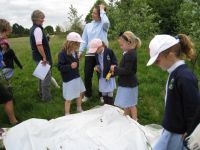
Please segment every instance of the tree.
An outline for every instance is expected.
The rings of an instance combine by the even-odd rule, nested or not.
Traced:
[[[54,30],[52,26],[48,25],[50,26],[46,26],[44,29],[44,31],[50,35],[54,34]]]
[[[61,28],[58,24],[55,29],[56,30],[56,34],[62,33],[61,32]]]
[[[29,29],[27,29],[20,25],[16,23],[14,25],[13,23],[12,30],[12,36],[18,36],[16,37],[24,36],[29,34]]]
[[[118,36],[119,32],[123,32],[129,30],[133,32],[138,36],[141,38],[149,37],[150,36],[154,33],[159,31],[158,23],[154,21],[157,16],[157,14],[152,12],[152,10],[145,0],[120,0],[122,1],[118,1],[113,5],[109,5],[108,12],[108,16],[111,24],[109,32],[110,39],[115,37]]]
[[[80,16],[78,16],[77,10],[71,5],[69,9],[70,9],[70,11],[67,16],[67,17],[69,21],[70,26],[69,24],[69,30],[68,32],[72,31],[77,32],[81,34],[83,29],[82,20],[81,21],[82,15]]]
[[[200,4],[196,2],[194,2],[190,0],[185,0],[181,5],[180,10],[177,12],[178,26],[177,30],[181,33],[184,33],[191,36],[191,37],[197,41],[199,41],[200,39],[199,37],[200,33]]]
[[[177,32],[176,29],[177,23],[176,18],[176,14],[180,8],[180,6],[183,1],[184,0],[159,0],[161,1],[155,0],[148,0],[147,2],[153,10],[153,12],[158,14],[157,19],[156,17],[156,22],[159,22],[159,26],[161,31],[161,33],[171,34],[175,34]]]

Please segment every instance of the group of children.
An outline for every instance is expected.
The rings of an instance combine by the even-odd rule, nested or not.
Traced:
[[[99,90],[102,94],[104,103],[106,104],[115,105],[125,110],[125,115],[128,115],[130,113],[133,119],[137,120],[137,111],[136,107],[138,99],[138,81],[136,76],[137,68],[137,53],[136,49],[141,46],[141,41],[136,35],[129,31],[119,34],[119,44],[123,52],[123,56],[121,61],[119,65],[118,65],[116,57],[112,49],[108,48],[101,39],[96,38],[92,40],[89,44],[89,53],[95,54],[96,61],[96,65],[94,69],[97,72],[99,81]],[[63,96],[65,100],[65,113],[66,115],[70,113],[70,106],[71,100],[76,98],[77,106],[77,111],[80,112],[82,111],[81,103],[82,103],[83,92],[85,91],[84,85],[80,77],[78,66],[79,66],[79,61],[77,51],[79,47],[81,42],[84,42],[79,34],[75,32],[72,32],[67,35],[66,41],[62,50],[59,54],[58,59],[58,68],[61,73],[61,75],[63,82]],[[117,75],[119,78],[119,85],[115,101],[115,103],[113,99],[113,92],[116,87],[115,77],[113,77]]]
[[[184,59],[192,60],[195,56],[195,52],[193,48],[193,44],[186,34],[181,34],[176,37],[168,35],[156,35],[151,41],[149,45],[150,60],[148,61],[147,66],[154,64],[158,65],[161,69],[169,72],[169,76],[166,84],[165,107],[163,124],[164,129],[160,137],[154,146],[153,150],[162,149],[175,149],[179,150],[184,149],[183,140],[195,127],[191,128],[194,123],[195,113],[200,107],[200,97],[198,85],[198,81],[192,72],[185,64]],[[99,90],[102,94],[104,103],[114,105],[124,109],[124,114],[126,115],[130,114],[133,119],[137,121],[137,110],[136,106],[138,101],[138,82],[136,74],[137,70],[137,50],[141,45],[141,41],[133,32],[127,31],[120,34],[118,39],[119,45],[122,50],[123,56],[118,66],[116,57],[112,49],[108,48],[101,39],[93,39],[89,44],[89,53],[95,53],[96,61],[96,65],[94,69],[98,74],[99,84]],[[65,114],[70,114],[70,104],[72,99],[77,98],[77,111],[80,112],[82,111],[81,103],[82,95],[85,89],[78,70],[79,62],[78,56],[76,51],[79,47],[81,42],[84,42],[79,34],[74,32],[68,34],[63,50],[60,53],[58,59],[58,69],[60,70],[63,81],[63,96],[65,99]],[[115,76],[118,76],[118,88],[114,102],[113,98],[113,92],[116,87]]]

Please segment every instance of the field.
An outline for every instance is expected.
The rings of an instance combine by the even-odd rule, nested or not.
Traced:
[[[57,89],[52,85],[51,91],[53,98],[51,102],[47,103],[41,102],[38,96],[37,90],[38,88],[38,81],[36,77],[32,76],[33,71],[35,67],[35,64],[32,59],[31,51],[29,43],[29,38],[25,37],[21,38],[14,38],[10,39],[10,43],[11,47],[15,52],[17,56],[24,67],[21,71],[15,64],[15,72],[13,77],[10,81],[13,87],[15,110],[16,116],[20,121],[24,121],[31,118],[53,119],[64,115],[64,102],[62,96],[62,89]],[[161,123],[163,112],[165,88],[165,84],[167,77],[167,73],[162,71],[158,68],[156,66],[146,67],[146,64],[149,58],[147,49],[149,40],[146,40],[138,51],[138,70],[137,74],[139,82],[139,90],[138,113],[138,119],[141,124]],[[57,56],[63,45],[65,37],[60,37],[56,36],[51,39],[50,43],[54,64],[52,68],[52,74],[54,78],[58,81],[59,85],[62,85],[62,81],[59,72],[56,67],[57,60]],[[83,104],[83,109],[87,110],[99,105],[102,105],[98,97],[98,87],[96,75],[94,73],[93,88],[93,96],[91,100]],[[1,112],[0,115],[0,127],[10,127],[8,119],[3,109],[3,104],[0,107]],[[119,61],[121,58],[121,51],[119,48],[117,41],[111,41],[110,46],[114,51]],[[84,57],[82,57],[80,63],[80,72],[83,80]],[[72,113],[76,113],[76,106],[74,102],[72,105]],[[195,66],[195,74],[199,76],[199,68]],[[191,63],[188,64],[191,66]]]

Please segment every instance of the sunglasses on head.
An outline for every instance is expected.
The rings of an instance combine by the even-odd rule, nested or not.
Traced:
[[[124,35],[124,32],[120,32],[119,37],[122,37],[125,41],[130,42],[128,38]]]

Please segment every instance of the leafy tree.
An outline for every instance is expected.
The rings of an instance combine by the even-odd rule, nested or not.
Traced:
[[[57,34],[61,33],[61,28],[58,24],[55,29]]]
[[[71,5],[69,9],[70,9],[70,12],[69,12],[67,17],[69,21],[70,25],[69,30],[68,32],[73,31],[80,33],[82,33],[83,27],[81,17],[82,19],[82,15],[80,16],[78,16],[77,10]]]
[[[44,29],[45,32],[51,35],[54,34],[54,30],[52,26],[48,25],[50,26],[46,26]]]
[[[14,25],[13,23],[12,30],[12,36],[21,37],[19,36],[24,36],[29,34],[29,29],[24,28],[24,27],[16,23]]]
[[[173,34],[177,32],[176,29],[177,23],[176,18],[176,14],[179,9],[180,9],[180,6],[183,1],[184,0],[148,0],[147,2],[153,10],[153,12],[158,14],[159,15],[156,19],[156,21],[157,23],[158,21],[161,32],[161,33],[172,34]]]
[[[177,14],[178,23],[178,27],[177,30],[182,33],[184,33],[191,36],[191,37],[197,41],[199,41],[200,39],[199,37],[200,33],[200,4],[197,3],[190,0],[185,0],[181,5],[181,7]]]
[[[154,33],[159,31],[158,24],[157,22],[154,22],[157,15],[152,12],[152,10],[146,2],[145,0],[122,0],[114,3],[110,3],[108,10],[108,14],[111,25],[109,32],[109,36],[112,38],[115,37],[121,32],[129,30],[133,32],[140,37],[146,37],[150,36]]]

